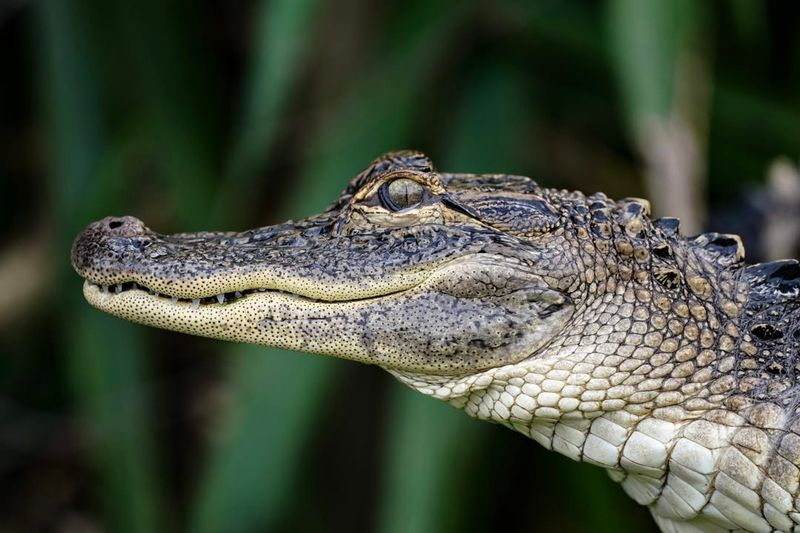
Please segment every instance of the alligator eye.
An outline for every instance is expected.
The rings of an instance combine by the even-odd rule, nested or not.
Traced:
[[[425,190],[424,186],[414,180],[407,178],[397,178],[382,185],[379,190],[380,200],[386,208],[392,211],[398,211],[414,207],[422,202],[424,196]]]

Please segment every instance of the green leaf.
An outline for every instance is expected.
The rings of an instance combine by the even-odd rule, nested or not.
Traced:
[[[155,455],[149,424],[147,391],[142,382],[144,349],[138,327],[109,316],[83,305],[70,322],[71,328],[69,357],[71,380],[78,407],[85,417],[93,459],[99,471],[105,526],[110,530],[122,532],[149,532],[164,529],[165,523],[161,503],[162,495],[155,472]]]
[[[248,70],[243,99],[244,103],[235,140],[229,159],[224,182],[217,193],[211,218],[213,223],[222,218],[228,208],[259,176],[259,170],[265,165],[275,135],[285,116],[284,110],[301,70],[303,56],[309,44],[320,9],[320,0],[278,0],[270,2],[263,1],[256,7],[253,49],[253,53]]]
[[[387,49],[375,55],[379,58],[365,73],[362,78],[351,81],[345,97],[320,132],[309,141],[308,165],[300,176],[291,201],[292,205],[327,205],[341,192],[347,179],[365,167],[369,161],[387,151],[405,148],[423,148],[406,146],[416,121],[426,121],[418,102],[425,96],[426,85],[435,73],[435,66],[447,49],[448,39],[464,16],[470,3],[458,3],[447,0],[407,2],[395,16],[387,16],[393,24],[384,31]],[[408,32],[408,27],[414,27],[414,32]]]
[[[139,136],[147,139],[149,152],[156,158],[157,176],[163,180],[170,201],[165,203],[184,231],[203,229],[208,217],[221,164],[219,107],[221,102],[214,90],[214,63],[206,55],[200,36],[195,35],[192,12],[183,10],[181,3],[158,0],[141,0],[134,2],[116,0],[107,8],[101,5],[97,9],[109,9],[109,22],[97,20],[98,25],[105,23],[117,30],[122,45],[130,51],[131,63],[127,72],[132,89],[140,91],[141,120]],[[107,63],[116,60],[114,56],[106,57]],[[198,61],[197,57],[205,57],[203,62]]]
[[[296,496],[295,481],[302,466],[306,445],[316,426],[315,420],[323,414],[324,399],[330,392],[334,362],[324,358],[240,344],[229,351],[233,373],[231,377],[233,404],[222,429],[221,441],[215,445],[195,503],[190,530],[198,533],[223,531],[233,533],[265,530],[281,517],[287,504]]]
[[[668,117],[672,109],[676,70],[679,55],[686,42],[688,27],[693,20],[693,3],[689,0],[666,1],[662,0],[608,0],[607,18],[609,41],[613,63],[616,68],[628,120],[635,132],[640,127],[642,122],[657,117],[663,118]]]
[[[445,146],[445,156],[440,166],[449,171],[467,171],[472,173],[495,172],[502,168],[502,172],[528,174],[533,149],[530,145],[528,132],[532,130],[531,111],[532,104],[522,93],[522,85],[514,70],[507,65],[482,65],[466,79],[464,93],[455,112],[454,127],[443,136],[448,140]]]
[[[142,385],[141,339],[137,327],[101,314],[79,301],[79,292],[70,290],[64,297],[54,299],[66,331],[69,377],[78,410],[92,439],[89,460],[94,463],[102,490],[98,492],[104,512],[104,528],[124,532],[145,532],[157,530],[166,523],[161,511],[161,489],[154,465],[153,443],[150,437],[147,404]],[[77,4],[46,0],[36,5],[36,27],[41,56],[43,88],[42,101],[48,112],[53,156],[49,170],[49,184],[58,221],[66,221],[58,226],[57,247],[66,256],[75,233],[86,221],[89,199],[103,202],[107,207],[116,205],[109,197],[99,197],[94,192],[103,177],[101,171],[105,148],[102,124],[104,120],[97,89],[91,44],[86,39]],[[58,271],[58,286],[79,286],[71,271],[65,268]]]
[[[417,392],[395,386],[393,390],[392,409],[388,417],[391,422],[387,438],[385,473],[385,489],[378,518],[378,530],[384,533],[458,531],[469,524],[459,523],[470,512],[464,504],[469,501],[465,494],[474,490],[470,485],[467,474],[473,461],[477,460],[483,444],[482,432],[478,422],[470,419],[463,413],[438,400],[422,396]]]

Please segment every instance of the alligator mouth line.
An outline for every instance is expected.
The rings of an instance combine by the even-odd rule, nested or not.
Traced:
[[[85,288],[94,289],[105,295],[114,296],[135,291],[146,293],[150,296],[170,303],[174,305],[185,304],[197,309],[204,307],[229,305],[245,299],[252,294],[267,293],[280,294],[314,303],[329,304],[374,300],[390,296],[416,288],[419,284],[372,296],[357,298],[337,300],[327,300],[310,297],[284,290],[269,288],[253,288],[196,298],[180,298],[155,291],[138,282],[126,282],[113,285],[100,285],[84,279]]]
[[[287,294],[292,294],[284,291],[262,288],[255,288],[198,298],[180,298],[157,292],[137,282],[127,282],[114,285],[99,285],[87,280],[83,280],[87,286],[97,288],[101,293],[111,295],[117,295],[136,290],[146,292],[151,296],[157,297],[176,305],[179,303],[191,304],[195,309],[201,306],[220,305],[237,301],[257,292],[283,292]]]

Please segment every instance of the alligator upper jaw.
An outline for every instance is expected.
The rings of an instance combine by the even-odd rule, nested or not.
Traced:
[[[151,231],[134,217],[108,217],[91,224],[76,238],[72,251],[73,268],[91,286],[97,286],[97,295],[116,295],[132,291],[138,291],[176,303],[187,302],[193,305],[216,305],[234,302],[257,292],[272,291],[291,293],[310,300],[333,302],[350,301],[381,296],[411,288],[423,282],[436,267],[450,259],[444,255],[425,262],[412,261],[389,268],[375,265],[375,259],[338,242],[328,234],[309,236],[309,229],[319,228],[316,218],[238,233],[201,233],[164,236]],[[98,304],[105,301],[101,296],[91,301]]]

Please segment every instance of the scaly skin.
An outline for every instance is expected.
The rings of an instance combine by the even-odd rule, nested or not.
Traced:
[[[193,334],[319,353],[380,365],[416,391],[444,400],[478,418],[500,423],[574,459],[600,465],[640,504],[647,505],[663,531],[799,530],[800,432],[798,373],[800,369],[800,266],[793,260],[747,266],[739,237],[710,233],[690,239],[680,236],[676,219],[649,220],[649,203],[635,198],[615,202],[604,196],[540,188],[528,178],[503,175],[438,174],[422,153],[398,152],[382,156],[356,177],[329,210],[309,219],[237,233],[158,235],[133,217],[107,218],[89,225],[75,240],[71,261],[84,280],[84,295],[93,306],[127,320]]]

